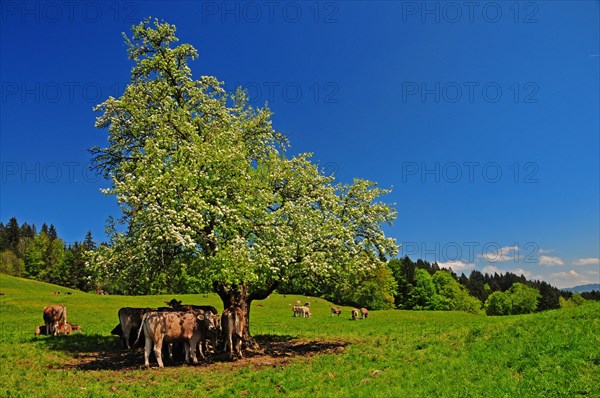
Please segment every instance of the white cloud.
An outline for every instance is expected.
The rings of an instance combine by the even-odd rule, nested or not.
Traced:
[[[450,268],[455,272],[459,271],[470,270],[475,268],[475,264],[473,263],[467,263],[462,261],[454,260],[453,261],[443,262],[438,262],[438,265],[442,268]]]
[[[519,260],[519,246],[508,246],[498,249],[490,248],[483,254],[478,256],[486,261],[494,263],[497,262],[504,262],[513,260],[515,262]]]
[[[552,249],[541,249],[541,247],[538,251],[539,254],[548,254],[554,252],[554,250]]]
[[[553,256],[547,256],[543,255],[539,257],[538,261],[539,265],[546,266],[560,266],[564,265],[564,261],[561,258]]]
[[[577,272],[573,270],[568,271],[560,272],[550,274],[550,278],[548,282],[560,288],[567,288],[585,284],[594,283],[594,280]]]
[[[572,265],[579,266],[596,265],[600,265],[600,258],[582,258],[575,260]]]

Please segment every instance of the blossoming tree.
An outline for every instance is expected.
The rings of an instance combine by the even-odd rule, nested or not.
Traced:
[[[130,81],[120,98],[110,97],[95,109],[103,113],[97,118],[96,127],[108,130],[108,145],[92,148],[93,166],[111,182],[106,194],[115,195],[123,215],[111,225],[110,243],[96,251],[90,260],[97,269],[129,294],[156,292],[156,286],[167,286],[171,283],[209,283],[222,300],[224,307],[239,305],[249,318],[250,302],[265,298],[281,284],[293,278],[301,278],[318,289],[331,289],[337,280],[370,273],[398,251],[394,239],[385,236],[381,226],[395,220],[395,209],[377,199],[388,192],[372,182],[358,179],[351,185],[335,183],[333,176],[325,176],[307,153],[293,157],[285,153],[288,143],[284,135],[272,129],[270,109],[250,107],[244,92],[228,93],[215,77],[203,76],[194,81],[188,62],[198,56],[196,50],[189,44],[176,45],[175,26],[157,21],[146,20],[133,28],[131,37],[125,36],[129,57],[134,62]]]

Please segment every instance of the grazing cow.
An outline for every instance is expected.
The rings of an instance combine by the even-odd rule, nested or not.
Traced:
[[[302,317],[308,318],[312,315],[311,314],[309,306],[302,306],[304,307],[300,307],[300,313]]]
[[[363,307],[360,310],[362,319],[366,319],[368,316],[368,309]]]
[[[61,293],[58,291],[54,291],[50,293],[54,295],[58,295]]]
[[[243,338],[243,333],[245,328],[246,322],[244,314],[241,308],[232,306],[224,310],[221,319],[221,324],[224,341],[224,351],[228,351],[231,359],[234,359],[234,350],[240,358],[243,358],[242,348]]]
[[[352,320],[356,320],[358,317],[358,310],[354,308],[353,307],[351,314],[351,318]]]
[[[69,292],[64,292],[65,295],[70,295],[73,293]]]
[[[49,334],[56,335],[59,330],[59,325],[67,323],[67,316],[66,307],[63,305],[52,305],[44,308],[43,315],[46,330],[46,334],[51,335]]]
[[[307,302],[303,305],[306,307],[310,307],[310,302]]]
[[[188,363],[191,355],[193,363],[197,363],[196,348],[201,339],[204,327],[208,331],[212,331],[212,321],[202,313],[186,312],[165,312],[151,311],[143,315],[142,322],[142,326],[138,334],[138,341],[143,330],[145,337],[145,351],[144,356],[145,366],[149,368],[149,357],[151,349],[154,348],[154,352],[156,356],[159,367],[164,367],[162,359],[162,348],[163,342],[170,343],[177,341],[183,341],[185,348],[185,359]]]
[[[301,316],[300,314],[300,310],[301,306],[297,305],[296,305],[292,307],[293,315],[293,317],[297,317]]]
[[[342,311],[341,308],[337,307],[332,307],[330,308],[332,316],[336,315],[340,316]]]
[[[143,315],[148,312],[153,310],[150,308],[136,308],[127,307],[119,309],[118,314],[120,323],[121,333],[120,333],[122,345],[124,348],[131,349],[132,347],[130,340],[137,335],[140,328]]]

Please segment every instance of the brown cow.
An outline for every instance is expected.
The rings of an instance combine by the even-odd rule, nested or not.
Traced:
[[[358,317],[358,310],[354,308],[353,307],[351,314],[351,318],[352,320],[356,320]]]
[[[338,315],[338,318],[341,315],[342,309],[338,307],[332,307],[330,308],[332,316],[337,315]]]
[[[147,312],[154,310],[150,308],[136,308],[127,307],[119,309],[118,314],[121,330],[121,340],[123,348],[131,349],[132,346],[130,342],[132,336],[136,336],[140,328],[143,315]]]
[[[196,352],[196,348],[201,339],[204,327],[208,331],[212,331],[213,326],[211,320],[203,314],[191,312],[165,312],[151,311],[143,315],[142,322],[142,326],[138,334],[138,341],[143,330],[145,337],[145,349],[144,358],[145,366],[149,368],[149,357],[151,349],[154,348],[154,352],[156,356],[159,367],[164,367],[162,359],[162,348],[163,342],[170,343],[177,341],[183,341],[185,348],[185,358],[188,363],[191,355],[193,363],[197,363]]]
[[[243,311],[238,307],[233,306],[224,310],[221,319],[221,325],[224,341],[224,351],[229,351],[229,355],[232,360],[234,357],[234,350],[240,358],[243,358],[242,350],[243,336],[243,332],[245,328],[246,320]]]
[[[164,303],[168,305],[168,307],[159,307],[158,311],[168,311],[168,308],[178,311],[201,310],[206,312],[209,311],[214,314],[218,314],[218,310],[213,306],[205,305],[182,304],[182,301],[174,299]]]
[[[360,309],[362,319],[366,319],[368,316],[368,309],[363,307],[363,308]]]
[[[82,330],[81,326],[67,322],[66,324],[60,324],[58,328],[57,334],[63,334],[67,335],[72,333],[73,332],[78,331],[82,331]],[[40,326],[36,327],[34,335],[47,335],[45,324]]]
[[[49,334],[56,335],[59,330],[59,326],[62,324],[66,324],[67,320],[67,313],[65,305],[52,305],[44,308],[43,315],[46,330],[46,334],[51,335]]]

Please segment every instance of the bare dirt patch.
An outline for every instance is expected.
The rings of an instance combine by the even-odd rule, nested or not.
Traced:
[[[249,366],[258,367],[267,367],[280,366],[286,364],[294,357],[308,357],[320,354],[339,354],[344,352],[348,342],[339,340],[311,340],[297,339],[287,336],[262,335],[254,337],[258,347],[251,349],[245,349],[244,358],[231,361],[228,355],[221,353],[207,355],[206,360],[199,359],[199,365],[187,365],[184,361],[182,355],[176,355],[174,361],[170,361],[166,352],[162,353],[165,367],[194,366],[208,370],[223,366],[233,368]],[[92,370],[131,370],[143,368],[143,349],[129,351],[116,347],[112,349],[75,353],[73,359],[66,367],[68,368],[87,371]],[[153,352],[150,359],[151,367],[157,367]]]

